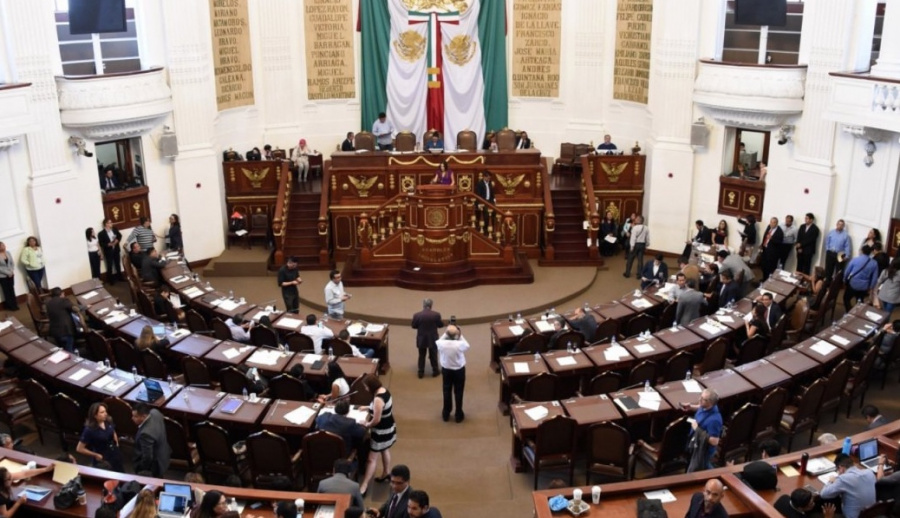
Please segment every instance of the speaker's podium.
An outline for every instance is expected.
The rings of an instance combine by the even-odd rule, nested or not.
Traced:
[[[458,289],[486,284],[520,284],[533,282],[533,275],[526,257],[514,249],[516,226],[512,218],[504,215],[499,207],[485,202],[470,192],[460,194],[453,186],[437,184],[417,185],[413,192],[397,196],[370,213],[360,215],[357,230],[357,253],[348,258],[341,278],[346,286],[379,286],[392,285],[412,289],[436,291]]]

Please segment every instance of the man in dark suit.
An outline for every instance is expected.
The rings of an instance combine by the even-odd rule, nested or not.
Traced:
[[[368,512],[374,513],[374,518],[409,518],[408,509],[408,505],[409,495],[412,489],[409,483],[410,479],[410,473],[409,468],[405,465],[400,464],[393,467],[390,474],[391,496],[379,509],[369,508]]]
[[[62,296],[62,290],[55,286],[50,293],[50,297],[46,302],[46,310],[49,323],[49,334],[54,340],[57,346],[61,347],[68,351],[74,351],[74,344],[75,326],[72,315],[77,312],[77,308],[73,304],[68,298]]]
[[[807,213],[805,217],[805,222],[798,230],[798,234],[796,243],[797,261],[797,270],[808,275],[810,275],[812,259],[815,253],[820,232],[815,222],[815,216],[811,213]]]
[[[114,227],[111,219],[104,220],[104,227],[98,234],[98,243],[103,253],[106,267],[106,281],[110,284],[114,284],[117,280],[122,280],[122,275],[120,253],[119,245],[122,237],[120,232]]]
[[[357,449],[362,445],[366,432],[364,427],[348,416],[350,405],[348,400],[345,398],[338,401],[334,407],[334,412],[321,412],[315,421],[317,429],[327,431],[340,436],[344,441],[347,452]],[[362,459],[362,455],[356,455]]]
[[[686,241],[686,245],[683,252],[682,257],[683,262],[687,263],[690,257],[693,245],[695,244],[712,245],[712,232],[709,228],[705,226],[703,220],[698,220],[695,222],[697,233],[691,241]]]
[[[531,140],[528,136],[526,131],[521,131],[520,135],[516,139],[516,150],[525,149],[531,149]]]
[[[663,261],[663,254],[657,254],[653,261],[645,263],[641,273],[641,290],[645,289],[656,282],[660,284],[664,284],[668,278],[668,267]]]
[[[772,294],[768,292],[764,292],[758,297],[757,302],[761,303],[766,309],[766,322],[770,330],[773,329],[776,324],[783,314],[783,311],[779,305],[774,303],[774,300]]]
[[[702,516],[706,518],[727,518],[728,515],[721,503],[725,488],[719,479],[712,479],[706,482],[703,493],[694,493],[691,499],[689,509],[685,515],[685,518],[699,518]]]
[[[132,411],[132,420],[138,428],[135,438],[134,457],[134,466],[135,472],[150,471],[154,477],[164,477],[170,462],[171,449],[167,441],[164,418],[160,411],[140,402]]]
[[[495,193],[491,181],[491,175],[490,171],[486,170],[481,173],[481,178],[475,186],[475,194],[494,205],[495,203]],[[482,205],[482,219],[485,223],[485,229],[488,225],[488,220],[489,214],[486,206]]]
[[[590,313],[586,313],[583,308],[580,307],[575,310],[572,318],[570,321],[570,325],[584,336],[586,344],[593,343],[598,325],[595,318]]]
[[[773,217],[763,236],[761,246],[761,258],[762,281],[764,281],[777,269],[781,246],[784,236],[784,234],[778,223],[778,219]]]
[[[351,496],[351,506],[354,507],[364,508],[364,502],[360,491],[358,482],[351,479],[353,468],[353,463],[345,459],[338,459],[334,462],[333,475],[320,481],[317,490],[318,493],[328,493],[347,494]]]
[[[438,336],[438,330],[444,326],[440,313],[432,310],[433,303],[431,299],[424,299],[423,304],[423,310],[413,315],[411,327],[417,330],[416,343],[418,350],[418,377],[423,379],[426,352],[428,355],[432,370],[433,377],[437,377],[440,373],[438,362],[438,354],[436,343]]]
[[[697,291],[697,284],[695,279],[690,279],[686,281],[687,288],[678,296],[676,312],[675,323],[683,326],[700,317],[701,306],[706,305],[706,300],[701,292]]]
[[[140,271],[141,280],[145,282],[151,282],[157,285],[161,282],[161,269],[165,267],[167,263],[167,260],[159,258],[159,252],[155,248],[151,248],[150,251],[143,256]]]
[[[720,284],[718,299],[718,303],[719,307],[725,307],[734,302],[740,298],[740,286],[734,281],[733,276],[729,270],[722,270],[719,276]]]
[[[862,413],[867,423],[866,429],[870,430],[889,423],[889,421],[882,415],[877,407],[873,405],[867,405],[862,408]]]
[[[354,142],[353,143],[354,136],[353,132],[348,132],[346,139],[342,143],[341,147],[341,151],[346,152],[350,152],[355,151]]]
[[[121,186],[118,180],[115,176],[115,170],[113,166],[109,166],[104,170],[104,175],[101,179],[100,184],[101,189],[105,192],[113,191],[119,189]]]

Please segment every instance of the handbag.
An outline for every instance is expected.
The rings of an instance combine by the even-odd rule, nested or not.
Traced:
[[[67,509],[73,506],[78,499],[78,495],[84,491],[81,482],[80,476],[76,476],[64,485],[62,486],[53,499],[54,505],[57,509]]]

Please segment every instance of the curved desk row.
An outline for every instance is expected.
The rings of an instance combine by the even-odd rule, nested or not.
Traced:
[[[108,480],[116,480],[122,483],[132,480],[151,488],[162,488],[167,480],[108,471],[82,466],[77,466],[86,495],[86,505],[76,505],[64,510],[56,509],[51,495],[37,502],[29,501],[23,506],[25,511],[43,516],[91,517],[102,504],[102,484]],[[300,492],[285,492],[228,487],[205,484],[192,484],[192,487],[205,491],[216,490],[223,492],[228,497],[247,504],[262,503],[261,508],[251,511],[254,515],[268,518],[273,516],[272,503],[287,500],[303,499],[305,503],[303,516],[312,518],[320,506],[334,506],[334,517],[341,517],[350,504],[350,495]],[[23,465],[33,460],[40,467],[47,466],[55,462],[45,458],[26,454],[0,447],[0,456]],[[52,472],[32,478],[13,487],[13,494],[18,495],[24,485],[32,485],[52,490],[55,496],[61,485],[52,481]],[[135,501],[131,501],[118,515],[124,518],[128,517]]]
[[[812,458],[839,453],[841,449],[840,441],[829,445],[817,446],[772,458],[766,461],[778,467],[778,484],[775,490],[755,490],[744,484],[737,475],[743,468],[743,464],[692,473],[602,485],[601,499],[598,505],[591,504],[591,487],[582,486],[583,498],[590,506],[589,511],[579,516],[587,518],[617,516],[634,516],[636,512],[636,500],[645,496],[645,492],[668,489],[677,500],[663,504],[669,518],[680,518],[686,514],[692,493],[702,492],[707,480],[718,477],[727,488],[722,503],[730,517],[784,518],[772,505],[781,495],[789,495],[793,490],[810,486],[820,491],[824,485],[816,476],[800,474],[789,468],[796,468],[804,452]],[[851,436],[854,444],[873,438],[878,438],[879,453],[887,455],[888,459],[895,459],[900,445],[900,421],[895,421],[881,427]],[[550,512],[548,504],[549,499],[561,493],[571,500],[574,487],[560,490],[549,489],[532,492],[536,518],[549,518],[563,514]]]

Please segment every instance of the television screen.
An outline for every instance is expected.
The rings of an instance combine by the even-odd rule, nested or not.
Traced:
[[[787,19],[787,0],[736,0],[735,7],[735,24],[742,25],[752,25],[782,27],[786,25]]]
[[[69,24],[70,34],[114,33],[127,31],[125,0],[69,0]]]

